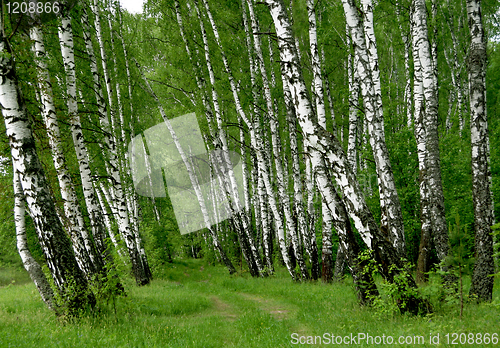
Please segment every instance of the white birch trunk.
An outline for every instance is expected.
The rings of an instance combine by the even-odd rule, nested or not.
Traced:
[[[400,10],[401,5],[399,0],[396,3],[396,13],[398,17],[398,24],[400,33],[404,47],[404,54],[405,76],[404,102],[406,114],[407,126],[410,130],[413,124],[412,101],[410,71],[410,54],[412,42],[410,37],[410,40],[403,27],[403,24],[400,18],[401,15]],[[411,30],[410,35],[411,37]]]
[[[401,207],[395,185],[394,178],[385,141],[385,136],[383,120],[383,112],[380,91],[380,80],[378,68],[378,59],[375,39],[373,31],[373,12],[371,0],[363,0],[365,19],[365,31],[359,14],[353,0],[342,0],[347,23],[350,28],[352,41],[354,45],[356,60],[356,69],[359,74],[369,134],[377,171],[380,198],[382,231],[388,234],[389,238],[402,258],[406,257],[404,229]]]
[[[318,50],[316,26],[316,17],[314,0],[307,0],[307,6],[309,25],[309,36],[311,56],[311,61],[313,73],[313,93],[316,106],[316,113],[319,125],[326,130],[326,112],[324,102],[323,82],[321,76],[321,71],[320,60]],[[323,200],[322,205],[323,225],[322,236],[322,280],[325,282],[331,282],[333,278],[332,238],[332,217],[326,204]],[[322,175],[322,171],[316,174],[318,179]],[[319,169],[313,165],[315,173]],[[305,147],[309,146],[305,142]]]
[[[276,172],[277,185],[279,198],[284,212],[285,222],[280,214],[275,217],[277,225],[286,225],[287,233],[290,237],[296,259],[300,268],[302,279],[308,279],[309,275],[299,244],[297,232],[297,227],[293,218],[290,203],[289,197],[286,191],[283,165],[280,154],[281,144],[279,137],[278,123],[274,110],[271,93],[271,87],[267,75],[267,70],[265,66],[260,37],[257,34],[260,29],[254,12],[253,5],[249,2],[250,16],[252,24],[252,30],[254,34],[254,46],[256,54],[264,89],[264,97],[266,102],[267,112],[267,116],[266,121],[269,121],[271,133],[271,140]],[[258,101],[254,100],[255,104]]]
[[[14,68],[13,55],[7,40],[2,34],[0,44],[0,102],[5,123],[6,133],[9,140],[13,161],[14,175],[18,175],[37,234],[44,255],[55,284],[67,302],[69,311],[79,308],[87,303],[91,304],[95,303],[95,296],[86,294],[88,284],[75,259],[70,243],[56,214],[54,203],[51,197],[49,185],[36,152],[36,146],[26,108],[17,81],[17,77]],[[75,283],[76,289],[72,288],[72,293],[68,294],[70,277]]]
[[[149,94],[153,97],[158,106],[159,111],[166,126],[169,131],[173,141],[185,166],[187,171],[201,210],[205,226],[211,235],[215,244],[224,263],[228,269],[230,274],[237,272],[221,247],[217,236],[212,228],[212,222],[209,215],[204,197],[197,180],[192,164],[186,155],[186,151],[182,147],[172,126],[157,96],[151,87],[148,81],[137,62],[135,63],[141,73]]]
[[[452,104],[456,103],[455,111],[458,117],[460,135],[464,128],[465,119],[464,116],[464,109],[465,99],[463,90],[464,86],[463,77],[463,66],[465,65],[461,55],[459,57],[459,52],[461,49],[458,41],[456,29],[454,21],[455,17],[451,12],[446,21],[452,41],[452,45],[451,49],[452,53],[451,58],[446,49],[444,50],[445,58],[450,69],[452,81],[453,93],[450,93],[450,98],[453,98],[452,103],[450,103],[450,110],[454,109]],[[447,131],[452,127],[452,118],[453,114],[451,110],[446,122]],[[458,20],[458,27],[462,28],[462,12],[460,12]],[[448,0],[446,4],[448,7],[451,6]]]
[[[223,178],[227,180],[228,188],[227,192],[231,201],[231,208],[237,218],[235,224],[244,256],[247,263],[253,276],[262,275],[263,267],[261,260],[251,234],[248,233],[250,224],[247,218],[242,212],[239,199],[238,187],[229,155],[229,148],[225,133],[223,129],[222,117],[218,94],[215,88],[215,77],[211,61],[207,35],[205,30],[201,13],[198,6],[197,1],[195,1],[195,7],[199,19],[205,53],[207,68],[209,72],[210,82],[212,90],[212,99],[214,106],[214,112],[218,130],[218,136],[222,150],[222,161],[225,172]],[[235,82],[232,75],[227,59],[220,43],[218,31],[207,3],[205,0],[202,0],[214,33],[217,44],[221,52],[225,70],[228,74],[231,89],[235,103],[237,113],[245,122],[248,126],[250,123],[241,106]]]
[[[30,37],[34,44],[33,48],[37,68],[43,119],[47,129],[47,133],[52,154],[54,166],[56,171],[63,201],[64,213],[63,219],[67,228],[72,241],[72,245],[77,262],[88,278],[101,271],[103,266],[102,259],[96,252],[94,244],[87,233],[74,186],[70,174],[66,165],[66,159],[62,149],[59,126],[56,114],[51,83],[47,65],[43,34],[40,28],[36,26],[30,29]]]
[[[494,223],[494,214],[491,187],[491,177],[488,126],[486,107],[486,79],[487,57],[486,41],[482,21],[481,4],[480,0],[467,0],[467,10],[469,29],[471,36],[471,41],[469,50],[468,67],[471,119],[470,123],[471,133],[474,218],[475,238],[475,262],[472,277],[471,295],[476,295],[480,301],[492,301],[494,279],[491,274],[495,273],[493,255],[493,240],[491,227]]]
[[[301,236],[311,264],[311,276],[314,280],[318,279],[319,275],[318,251],[316,239],[314,231],[314,223],[311,228],[308,222],[304,204],[302,177],[300,170],[300,165],[299,150],[297,140],[297,132],[295,110],[292,104],[290,92],[286,80],[283,80],[284,86],[285,102],[289,104],[287,112],[287,121],[289,126],[290,144],[290,149],[292,157],[292,168],[294,192],[294,200],[295,210],[297,214],[298,230]],[[310,196],[314,195],[311,189]],[[306,163],[311,163],[308,159]],[[313,181],[311,181],[311,186],[313,185]]]
[[[354,65],[354,57],[351,52],[348,57],[348,63],[347,67],[349,88],[349,129],[347,153],[348,158],[354,173],[357,174],[357,156],[358,134],[358,126],[359,122],[358,118],[359,100],[360,93],[359,76]],[[349,28],[346,24],[346,35],[349,48],[349,52],[351,49],[351,42]]]
[[[41,267],[38,263],[32,256],[29,249],[26,232],[25,215],[25,206],[26,204],[18,173],[14,171],[14,195],[15,199],[14,216],[16,231],[17,249],[21,258],[24,267],[30,276],[42,298],[50,310],[57,310],[52,289]]]
[[[425,129],[425,148],[426,156],[425,160],[426,164],[425,172],[427,185],[432,233],[434,242],[439,260],[444,260],[448,253],[449,248],[448,239],[448,230],[445,218],[443,189],[441,179],[438,127],[438,112],[437,85],[436,81],[428,36],[426,7],[424,0],[414,0],[413,5],[413,14],[412,18],[414,51],[414,61],[418,60],[417,64],[421,70],[422,81],[425,104],[425,109],[423,110],[423,129]],[[417,110],[417,103],[414,108]]]
[[[374,29],[373,6],[373,0],[361,0],[363,13],[363,23],[366,46],[370,68],[371,75],[373,82],[373,86],[375,97],[376,106],[375,107],[375,112],[378,113],[379,121],[381,124],[380,130],[381,129],[383,137],[385,138],[384,127],[382,98],[380,76],[380,70],[378,57],[378,53]]]
[[[425,102],[422,67],[419,56],[419,37],[413,33],[412,36],[413,55],[414,59],[414,87],[413,91],[414,101],[414,114],[413,118],[414,122],[413,126],[417,147],[417,154],[419,165],[419,182],[420,204],[421,234],[419,249],[419,254],[417,264],[417,270],[416,279],[417,283],[421,283],[425,282],[427,278],[426,274],[430,269],[430,259],[432,231],[432,224],[430,210],[428,177],[427,172],[427,156],[426,133],[424,121],[425,115]],[[415,21],[412,18],[412,33],[414,29]],[[411,14],[416,16],[416,13]]]
[[[114,129],[114,133],[119,135],[117,146],[119,144],[119,160],[121,172],[124,178],[122,182],[123,193],[125,200],[126,206],[131,228],[146,277],[151,279],[152,275],[150,270],[142,240],[139,233],[139,223],[137,214],[138,208],[137,196],[134,192],[132,185],[131,170],[126,144],[128,144],[129,140],[126,135],[125,128],[125,118],[121,92],[118,74],[118,64],[116,56],[116,51],[115,38],[112,20],[112,14],[113,10],[111,0],[108,4],[109,15],[108,18],[108,23],[110,31],[111,55],[113,66],[113,70],[115,83],[116,97],[118,109],[118,122],[115,122],[115,126],[119,129]],[[120,12],[119,2],[116,7],[116,12]],[[122,38],[123,49],[125,48]],[[126,65],[128,70],[128,61]],[[124,53],[126,57],[126,49]]]
[[[112,201],[107,202],[111,205],[116,205],[116,219],[121,236],[127,247],[132,266],[137,285],[144,285],[149,283],[150,279],[150,272],[140,253],[140,245],[137,245],[137,236],[131,228],[129,216],[129,212],[123,190],[122,183],[119,171],[119,162],[117,158],[117,146],[116,139],[113,133],[115,128],[115,122],[113,95],[112,85],[107,65],[107,56],[105,51],[101,26],[98,0],[94,0],[92,10],[95,15],[95,26],[100,47],[102,64],[108,95],[109,111],[111,122],[111,126],[105,113],[100,115],[101,125],[109,135],[110,147],[109,155],[110,157],[110,167],[112,182]],[[87,50],[89,49],[89,45],[87,45]]]
[[[297,112],[297,118],[301,126],[305,139],[309,141],[312,150],[320,152],[327,162],[338,185],[342,191],[345,205],[358,231],[368,247],[374,250],[375,259],[382,265],[381,272],[388,281],[392,281],[395,274],[400,273],[396,270],[389,270],[388,265],[395,264],[401,268],[402,264],[397,251],[381,232],[368,208],[348,161],[346,155],[337,139],[318,125],[314,120],[311,104],[307,94],[294,42],[290,22],[282,0],[266,0],[275,26],[279,44],[282,72],[290,82],[290,89]],[[322,190],[322,194],[330,209],[334,212],[335,206],[332,202],[334,196],[333,191]],[[406,280],[412,288],[416,286],[412,277],[407,275]]]

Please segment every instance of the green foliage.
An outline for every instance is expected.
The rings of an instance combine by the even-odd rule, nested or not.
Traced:
[[[445,260],[444,264],[454,276],[461,277],[466,274],[469,274],[474,263],[474,259],[471,250],[474,243],[473,236],[469,235],[466,226],[461,224],[458,213],[455,217],[455,224],[453,225],[449,224],[449,236],[450,250]]]
[[[418,288],[415,287],[412,280],[412,269],[415,267],[409,262],[405,262],[404,266],[398,270],[397,265],[391,265],[389,269],[390,273],[394,274],[392,283],[384,280],[377,284],[380,292],[378,296],[370,295],[371,305],[377,315],[381,317],[393,317],[399,313],[426,314],[432,311],[432,307],[428,301],[423,297]],[[359,259],[364,266],[362,272],[365,274],[371,274],[373,279],[380,279],[379,269],[380,267],[374,259],[372,250],[365,250],[360,254]]]
[[[468,281],[474,262],[473,254],[471,250],[474,242],[473,237],[469,235],[467,227],[461,223],[459,215],[457,214],[453,225],[449,222],[449,238],[450,248],[448,255],[442,263],[436,270],[429,272],[429,284],[422,289],[425,294],[434,305],[441,310],[450,311],[459,308],[460,318],[462,318],[463,314],[464,303],[469,300],[468,291],[464,291],[464,288],[469,288],[470,284],[464,284],[466,275]]]
[[[487,91],[487,107],[489,127],[490,140],[492,185],[493,199],[495,206],[495,215],[498,219],[500,215],[500,180],[498,180],[500,173],[500,137],[494,136],[500,132],[500,74],[497,73],[500,69],[500,42],[490,42],[488,46],[488,56],[489,62],[486,75]]]
[[[494,255],[496,267],[496,271],[499,272],[498,275],[500,275],[500,227],[500,223],[498,223],[492,226],[492,228],[493,232],[492,232],[494,240]]]

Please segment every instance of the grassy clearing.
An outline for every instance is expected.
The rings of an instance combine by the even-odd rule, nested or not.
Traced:
[[[296,333],[300,336],[321,336],[326,333],[342,336],[367,332],[371,336],[392,336],[397,340],[399,336],[423,336],[426,343],[415,346],[426,347],[437,347],[429,342],[429,334],[440,334],[441,346],[453,346],[446,343],[445,333],[500,333],[500,295],[497,286],[494,304],[482,305],[466,304],[463,320],[458,320],[458,306],[451,304],[439,307],[437,312],[425,317],[416,317],[387,313],[359,307],[350,281],[329,285],[318,283],[294,284],[283,270],[274,277],[266,279],[252,279],[246,274],[228,276],[223,267],[209,267],[196,260],[176,261],[162,272],[161,278],[142,288],[128,287],[128,297],[117,299],[115,316],[112,303],[101,303],[99,314],[87,315],[70,322],[55,317],[42,303],[33,284],[29,283],[22,284],[21,277],[14,284],[0,288],[0,347],[293,347],[291,334]],[[358,346],[365,347],[381,346],[358,341]],[[1,279],[9,278],[2,270]],[[476,344],[468,346],[495,346]],[[392,346],[414,346],[396,344]]]
[[[14,267],[0,267],[0,287],[6,286],[10,284],[22,285],[31,282],[29,275],[23,269]]]

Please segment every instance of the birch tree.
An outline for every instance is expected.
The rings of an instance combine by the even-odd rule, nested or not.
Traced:
[[[0,89],[0,102],[5,123],[7,136],[9,139],[15,174],[18,175],[37,234],[46,261],[57,289],[66,300],[68,311],[72,312],[89,304],[95,304],[95,298],[92,293],[88,293],[88,283],[77,263],[69,240],[57,215],[50,191],[48,182],[38,157],[32,131],[25,104],[18,85],[12,51],[4,31],[3,33],[3,21],[0,25],[2,29],[0,45],[0,74],[1,78]],[[74,280],[74,285],[69,285]]]
[[[271,134],[272,154],[274,158],[276,173],[276,182],[278,189],[278,194],[284,213],[284,222],[282,214],[274,214],[278,229],[280,231],[280,225],[286,226],[287,234],[291,240],[289,240],[293,248],[295,258],[298,263],[301,273],[302,279],[309,279],[309,274],[300,249],[298,240],[297,227],[293,218],[289,197],[286,191],[284,171],[280,153],[281,147],[281,143],[279,139],[279,134],[277,117],[274,110],[273,101],[271,94],[271,85],[268,78],[268,73],[265,64],[260,37],[256,34],[261,30],[253,9],[253,4],[249,2],[249,8],[252,25],[253,39],[256,56],[256,63],[259,69],[264,89],[264,96],[266,107],[265,119],[269,121]],[[271,181],[264,177],[268,196],[271,194],[272,188],[267,186],[267,183]],[[258,102],[254,93],[254,103]],[[271,154],[267,154],[267,158],[271,158]],[[257,106],[254,113],[258,113]],[[268,175],[264,171],[263,175]]]
[[[102,65],[108,95],[109,119],[105,114],[100,114],[101,125],[110,136],[108,139],[110,146],[109,157],[110,155],[109,168],[108,173],[112,179],[112,201],[108,201],[111,207],[116,204],[114,212],[121,236],[124,241],[128,251],[137,285],[144,285],[150,283],[151,275],[146,264],[140,254],[140,247],[137,243],[137,237],[131,228],[128,210],[123,192],[122,181],[120,176],[118,158],[116,138],[113,132],[116,122],[114,112],[113,93],[112,84],[107,65],[107,55],[105,50],[100,18],[100,13],[98,0],[94,0],[92,7],[95,17],[95,27],[100,48]]]
[[[14,194],[15,200],[14,211],[14,215],[16,230],[17,248],[24,267],[40,293],[42,299],[51,310],[57,310],[53,291],[40,265],[33,257],[29,249],[26,232],[25,215],[26,213],[25,208],[26,202],[18,174],[14,172]]]
[[[378,57],[373,26],[373,5],[371,0],[363,0],[364,22],[360,17],[354,0],[342,0],[347,22],[351,32],[351,39],[354,45],[355,57],[355,67],[360,77],[361,90],[363,97],[365,112],[371,144],[375,161],[380,195],[381,217],[381,228],[388,236],[402,258],[406,256],[404,230],[401,208],[398,195],[395,186],[394,178],[385,141],[385,135],[383,119],[383,111],[380,86],[380,79],[378,71]]]
[[[42,104],[42,113],[48,136],[54,164],[56,170],[64,207],[64,219],[71,239],[74,252],[80,267],[85,273],[88,278],[102,271],[103,265],[101,256],[97,254],[95,246],[88,233],[84,224],[83,216],[78,202],[74,186],[66,164],[66,159],[62,149],[59,126],[59,123],[56,116],[56,110],[53,99],[53,94],[46,59],[46,55],[42,31],[37,25],[30,29],[30,38],[34,41],[33,49],[35,56],[39,78],[40,95]]]
[[[441,179],[438,127],[438,114],[437,83],[434,72],[427,26],[427,17],[425,1],[421,0],[414,0],[412,4],[412,22],[413,48],[416,82],[420,84],[415,91],[415,128],[420,167],[421,183],[422,227],[421,257],[425,259],[430,246],[430,238],[433,238],[439,260],[444,260],[449,251],[448,232],[445,216],[443,191]],[[426,273],[429,269],[421,268],[419,272]],[[422,260],[422,265],[428,264]]]
[[[195,9],[198,17],[203,43],[206,65],[209,75],[210,86],[212,94],[213,113],[217,127],[217,137],[214,137],[220,142],[220,146],[222,151],[220,160],[223,165],[222,168],[227,171],[223,176],[225,183],[226,190],[230,202],[230,206],[236,219],[234,220],[243,253],[252,274],[255,276],[262,274],[263,268],[261,261],[251,235],[247,234],[249,223],[240,206],[238,190],[236,180],[229,156],[229,149],[226,135],[223,126],[222,113],[218,93],[215,86],[215,76],[211,60],[207,34],[203,22],[203,17],[198,5],[198,1],[194,1]],[[230,72],[229,67],[220,43],[218,32],[208,7],[208,3],[202,1],[207,12],[217,43],[222,55],[225,69],[228,73],[231,90],[239,116],[244,120],[246,124],[249,124],[248,118],[241,108],[235,82]]]
[[[313,93],[316,106],[316,112],[319,125],[326,130],[326,111],[324,103],[324,94],[323,83],[321,75],[321,64],[318,49],[316,23],[316,16],[315,5],[312,0],[307,0],[307,6],[309,29],[309,37],[311,56],[311,62],[313,73]],[[326,202],[322,201],[323,228],[322,235],[322,281],[327,282],[332,281],[334,273],[333,267],[332,246],[332,215],[327,206]],[[321,168],[314,167],[317,180],[325,180],[321,176],[327,175]],[[316,159],[312,163],[318,163]],[[313,156],[317,155],[316,152]]]
[[[290,22],[282,0],[265,0],[272,17],[278,39],[282,72],[290,82],[290,88],[293,100],[296,106],[297,117],[305,137],[309,142],[313,150],[319,151],[332,170],[332,174],[344,197],[345,206],[357,229],[367,246],[373,250],[375,259],[381,264],[381,273],[388,281],[392,282],[395,275],[401,271],[402,264],[397,251],[379,229],[370,211],[367,206],[353,172],[348,163],[347,156],[336,138],[318,125],[314,117],[310,101],[304,81],[294,41]],[[328,205],[330,210],[334,211],[334,193],[326,186],[320,191]],[[416,310],[421,301],[409,295],[407,309]],[[406,279],[410,287],[417,287],[411,275],[406,275]],[[396,265],[396,270],[388,267],[392,264]]]
[[[467,15],[471,41],[469,50],[468,65],[469,87],[471,118],[470,125],[471,130],[473,193],[475,240],[475,262],[472,276],[471,295],[477,296],[479,301],[492,301],[492,296],[494,279],[493,240],[491,227],[494,223],[494,214],[491,190],[491,171],[489,161],[489,146],[488,123],[486,109],[486,87],[485,78],[487,62],[487,56],[486,43],[482,20],[481,0],[467,0]]]
[[[186,154],[186,149],[183,148],[160,102],[158,97],[151,87],[147,79],[142,72],[142,69],[136,61],[137,68],[140,70],[148,92],[154,99],[157,104],[162,118],[168,130],[186,168],[188,174],[201,210],[205,226],[211,235],[214,245],[218,252],[223,262],[228,269],[229,273],[232,274],[236,272],[234,267],[224,251],[215,232],[212,227],[212,222],[209,215],[205,199],[199,185],[192,163],[188,158]]]

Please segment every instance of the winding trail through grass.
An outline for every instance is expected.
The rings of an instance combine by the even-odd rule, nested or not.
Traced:
[[[445,308],[429,317],[415,317],[381,314],[372,309],[359,307],[351,281],[333,284],[311,283],[296,283],[290,280],[285,269],[277,269],[276,276],[265,278],[252,278],[245,272],[230,276],[224,268],[204,265],[200,260],[178,260],[157,271],[154,281],[149,286],[135,287],[133,279],[122,276],[128,296],[116,300],[116,317],[112,303],[99,302],[99,312],[83,314],[79,319],[57,318],[45,307],[32,283],[25,283],[25,277],[17,271],[0,274],[7,286],[0,288],[0,347],[90,347],[146,347],[203,348],[240,347],[244,348],[263,347],[301,347],[291,343],[292,332],[302,336],[316,336],[328,333],[340,336],[365,332],[371,335],[421,335],[429,338],[429,333],[464,332],[498,332],[500,321],[499,291],[497,286],[495,292],[496,303],[489,305],[466,305],[464,319],[460,322],[454,308]]]

